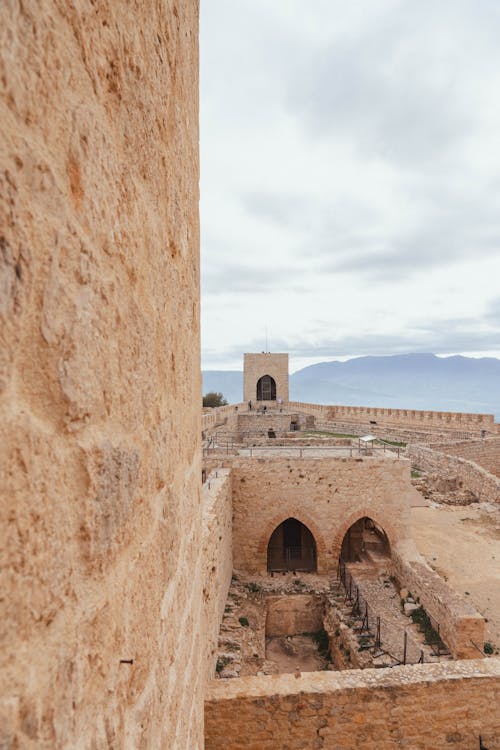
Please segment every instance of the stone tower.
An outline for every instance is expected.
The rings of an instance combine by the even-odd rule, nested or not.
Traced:
[[[244,391],[243,398],[244,402],[269,401],[274,401],[281,399],[286,403],[289,399],[288,353],[244,353]]]

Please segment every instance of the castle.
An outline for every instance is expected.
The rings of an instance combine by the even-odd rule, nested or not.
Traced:
[[[438,467],[447,460],[482,499],[498,502],[496,425],[489,415],[443,414],[290,403],[287,355],[246,355],[243,402],[200,414],[198,159],[198,2],[100,3],[46,1],[42,7],[25,2],[0,7],[1,139],[0,244],[0,445],[2,497],[2,665],[0,681],[0,748],[168,750],[306,748],[412,748],[500,746],[500,660],[481,653],[485,619],[424,562],[409,534],[408,513],[417,493],[410,481],[411,462],[394,450],[347,438],[300,438],[322,425],[372,426],[373,437],[432,434],[444,445],[452,436],[454,453],[415,443],[414,461]],[[447,658],[428,656],[378,670],[363,649],[355,652],[356,627],[339,627],[337,595],[353,609],[373,608],[359,565],[365,553],[401,589],[418,597],[429,617],[438,623]],[[301,632],[324,629],[336,670],[266,674],[265,636]],[[256,639],[238,676],[224,676],[232,662],[221,659],[229,628],[234,634],[234,654]],[[256,626],[229,622],[239,597],[253,607]],[[377,638],[376,627],[360,620],[362,638]]]

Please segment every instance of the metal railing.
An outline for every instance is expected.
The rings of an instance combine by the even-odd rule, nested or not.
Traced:
[[[372,612],[366,600],[362,595],[350,572],[343,561],[340,561],[337,571],[337,579],[342,585],[345,592],[344,602],[352,603],[351,613],[361,624],[354,629],[360,636],[373,640],[372,652],[375,657],[385,654],[395,662],[393,666],[420,663],[424,663],[424,650],[420,648],[420,656],[417,661],[409,662],[408,657],[408,635],[406,629],[402,632],[402,659],[383,647],[382,628],[382,622],[380,617]],[[434,635],[430,631],[426,631],[426,644],[431,646],[433,655],[438,657],[450,654],[441,638],[439,622],[427,614],[428,619],[432,624]]]
[[[260,446],[250,446],[246,447],[233,441],[220,441],[203,447],[203,456],[207,456],[212,452],[224,452],[237,451],[242,455],[248,455],[251,457],[264,453],[283,452],[293,452],[301,458],[308,453],[321,451],[322,452],[347,454],[351,457],[356,456],[367,456],[386,453],[386,446],[373,446],[367,449],[365,446],[339,446],[335,445],[321,446],[295,446],[291,445],[283,446],[268,445]],[[401,452],[399,448],[395,448],[390,452],[399,458],[401,458]]]

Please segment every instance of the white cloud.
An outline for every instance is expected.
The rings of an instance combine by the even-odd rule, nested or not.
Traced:
[[[201,5],[202,311],[204,361],[211,366],[237,366],[237,352],[262,348],[267,325],[273,349],[290,350],[297,361],[340,355],[410,351],[463,352],[500,351],[497,280],[500,276],[500,54],[496,33],[500,25],[500,7],[497,2],[371,0],[349,3],[321,0],[308,4],[294,0],[237,0],[212,0]]]

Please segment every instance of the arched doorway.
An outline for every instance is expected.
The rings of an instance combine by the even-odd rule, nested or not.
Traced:
[[[275,529],[270,538],[267,550],[267,571],[296,571],[317,572],[317,559],[316,544],[313,536],[307,527],[295,518],[288,518]]]
[[[257,385],[256,394],[257,392],[256,399],[259,401],[272,401],[276,400],[276,382],[272,377],[268,375],[264,375],[258,380]]]
[[[378,558],[390,556],[390,546],[385,530],[369,517],[363,517],[353,523],[346,533],[342,542],[340,557],[341,562],[356,562],[360,561],[364,558]]]

